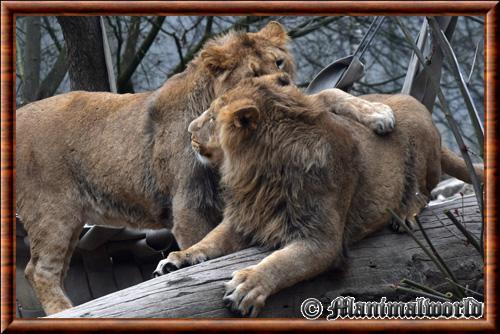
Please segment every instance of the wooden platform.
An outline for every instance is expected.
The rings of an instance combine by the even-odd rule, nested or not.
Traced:
[[[379,300],[383,295],[389,300],[402,300],[415,299],[416,295],[403,294],[395,291],[391,284],[397,284],[401,279],[406,278],[419,282],[443,292],[451,291],[441,273],[409,235],[394,232],[387,228],[355,245],[350,252],[347,266],[341,270],[328,272],[314,279],[299,284],[270,297],[265,308],[261,314],[262,317],[301,317],[300,306],[303,300],[310,297],[318,298],[326,304],[337,296],[354,296],[357,300],[372,301]],[[177,271],[164,276],[146,281],[128,288],[96,299],[52,316],[61,317],[153,318],[202,317],[235,317],[222,305],[223,282],[230,280],[231,272],[256,263],[268,254],[256,248],[246,250]],[[481,217],[474,195],[428,208],[419,216],[425,229],[437,250],[461,283],[477,291],[482,291],[483,263],[478,253],[443,213],[446,207],[457,214],[460,219],[465,218],[467,230],[478,236],[481,223]],[[421,232],[417,230],[416,235],[424,241]]]
[[[81,235],[80,241],[74,253],[65,282],[65,290],[75,306],[137,284],[149,279],[158,262],[172,249],[177,249],[169,230],[149,231],[111,228],[96,226],[85,228]],[[21,224],[18,220],[16,229],[16,313],[18,317],[28,318],[41,317],[45,315],[41,306],[31,286],[24,276],[24,269],[29,260],[29,241]]]

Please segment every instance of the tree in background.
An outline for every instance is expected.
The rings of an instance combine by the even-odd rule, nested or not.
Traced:
[[[66,57],[70,82],[71,90],[104,91],[111,91],[111,84],[109,80],[103,41],[103,32],[101,28],[100,18],[96,16],[91,17],[75,16],[58,16],[57,20],[62,29],[66,49],[67,57]]]
[[[274,17],[252,16],[237,17],[187,16],[152,17],[146,16],[110,16],[104,17],[118,93],[153,90],[162,85],[167,78],[184,70],[185,66],[198,52],[206,40],[233,29],[256,31],[271,20],[278,20],[288,29],[292,40],[291,48],[297,60],[297,84],[302,87],[306,86],[317,72],[331,62],[353,52],[374,17],[325,16],[321,17]],[[66,50],[71,44],[64,41],[66,36],[55,17],[18,17],[17,22],[17,46],[18,50],[17,67],[17,103],[22,104],[69,90],[74,88],[67,75]],[[367,74],[353,87],[352,94],[359,95],[369,93],[399,93],[403,84],[412,50],[397,27],[390,19],[385,21],[364,57]],[[474,17],[460,17],[451,43],[468,80],[468,87],[483,119],[484,71],[483,43],[484,25],[481,19]],[[445,62],[441,84],[455,118],[460,124],[467,143],[473,151],[477,151],[472,128],[457,85]],[[442,113],[434,112],[433,117],[442,134],[446,145],[456,147]],[[417,36],[423,17],[401,17],[406,27]],[[70,62],[76,62],[80,52],[87,50],[79,39],[76,47],[68,51]],[[92,32],[84,30],[81,37],[89,37]],[[101,77],[107,72],[99,70]]]
[[[23,88],[23,94],[27,102],[28,101],[33,101],[39,99],[37,98],[40,82],[39,82],[41,55],[40,49],[41,47],[41,21],[40,17],[33,16],[31,17],[27,17],[25,21],[26,41],[26,45],[23,56],[24,60],[24,76],[31,79],[27,80]]]
[[[17,101],[19,105],[51,96],[55,94],[57,89],[63,80],[67,70],[66,57],[66,53],[62,46],[62,44],[56,36],[55,30],[47,17],[30,16],[17,21],[16,47],[17,47]],[[51,39],[54,42],[48,47],[47,39]]]

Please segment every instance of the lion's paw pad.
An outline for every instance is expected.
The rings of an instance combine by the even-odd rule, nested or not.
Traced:
[[[223,298],[224,304],[232,311],[240,314],[244,316],[256,317],[264,305],[267,297],[266,288],[260,283],[260,279],[254,271],[250,269],[244,269],[234,273],[231,281],[225,283],[226,292]]]

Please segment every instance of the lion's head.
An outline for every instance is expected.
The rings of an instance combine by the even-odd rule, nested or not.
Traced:
[[[192,146],[200,161],[216,167],[221,163],[223,155],[215,133],[215,125],[216,113],[225,100],[224,93],[239,85],[241,81],[250,78],[266,77],[271,74],[284,74],[288,78],[294,76],[294,65],[293,58],[287,47],[289,38],[283,26],[277,22],[272,21],[259,31],[254,33],[238,32],[233,31],[223,36],[207,42],[194,63],[207,69],[210,74],[214,76],[214,95],[221,98],[214,100],[209,109],[191,123],[188,130],[191,134]]]
[[[190,123],[188,130],[191,134],[191,143],[193,150],[197,153],[198,159],[202,162],[215,167],[220,166],[224,156],[220,140],[220,134],[221,126],[230,126],[241,129],[240,133],[255,130],[260,114],[259,108],[257,108],[257,100],[262,100],[262,88],[271,87],[281,90],[285,94],[292,94],[298,91],[295,86],[291,86],[291,80],[289,75],[285,73],[276,73],[255,78],[245,79],[236,87],[220,97],[214,100],[209,108],[197,118]]]
[[[196,154],[199,161],[213,167],[219,167],[222,162],[223,154],[220,144],[218,140],[216,124],[216,105],[221,103],[221,98],[220,98],[213,101],[210,108],[208,109],[201,115],[190,123],[188,130],[191,134],[191,145]]]
[[[193,62],[207,69],[208,73],[216,78],[213,89],[216,96],[220,96],[226,91],[237,85],[242,79],[252,77],[257,77],[278,72],[283,72],[293,76],[294,72],[294,66],[293,57],[288,49],[289,38],[285,29],[280,23],[272,21],[259,31],[254,33],[232,31],[218,38],[208,41],[203,48],[199,55]]]

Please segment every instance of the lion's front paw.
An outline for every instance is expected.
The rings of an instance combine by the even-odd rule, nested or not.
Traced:
[[[191,252],[188,250],[183,251],[179,251],[171,252],[166,259],[161,260],[153,273],[153,277],[157,277],[177,270],[181,268],[196,264],[203,262],[207,260],[207,256],[202,252]]]
[[[266,283],[266,278],[257,271],[251,267],[234,272],[231,281],[225,283],[226,291],[223,300],[226,306],[234,312],[237,312],[244,316],[256,317],[264,305],[265,301],[269,294],[269,287]]]
[[[371,103],[372,110],[371,114],[369,118],[369,127],[377,133],[377,134],[382,135],[390,132],[394,129],[395,125],[395,117],[393,112],[391,108],[385,104],[376,102]]]

